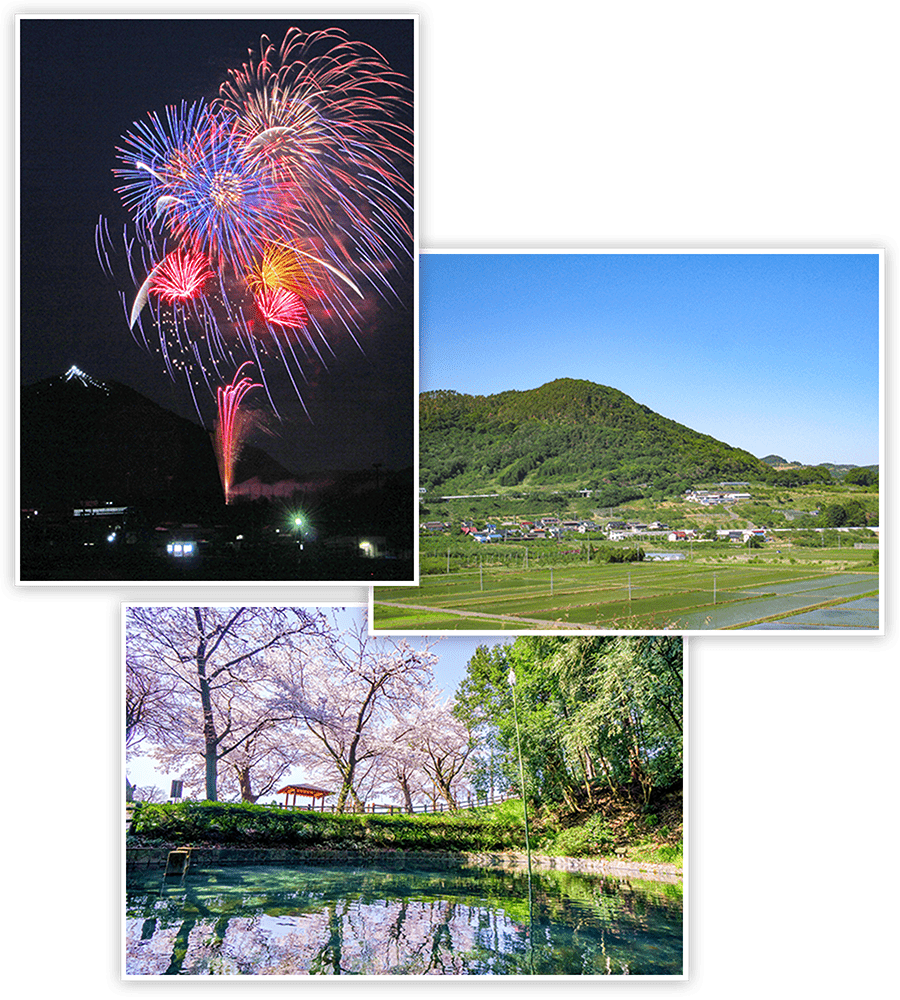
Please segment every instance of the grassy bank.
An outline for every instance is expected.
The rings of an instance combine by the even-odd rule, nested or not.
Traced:
[[[396,815],[333,814],[282,810],[267,806],[220,803],[136,804],[128,839],[129,845],[188,844],[195,846],[318,848],[325,850],[376,850],[457,851],[461,853],[524,851],[525,843],[522,801],[511,800],[501,805],[436,814]],[[680,792],[658,797],[647,812],[640,809],[627,798],[605,793],[593,811],[564,816],[547,806],[530,813],[532,850],[546,855],[599,858],[614,857],[627,860],[682,865],[682,804]]]

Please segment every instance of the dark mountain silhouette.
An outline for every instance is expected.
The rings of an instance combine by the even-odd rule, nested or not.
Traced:
[[[209,432],[197,424],[176,415],[124,385],[112,381],[101,383],[72,368],[66,375],[52,377],[22,389],[20,435],[21,505],[32,507],[93,501],[121,504],[178,499],[218,502],[222,495],[216,459]],[[259,448],[246,446],[238,468],[269,483],[293,475]]]

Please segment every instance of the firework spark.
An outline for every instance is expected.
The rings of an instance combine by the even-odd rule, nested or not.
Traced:
[[[352,41],[339,28],[306,33],[292,27],[278,48],[265,37],[239,69],[230,70],[215,101],[181,102],[134,124],[118,146],[117,189],[133,222],[122,238],[135,293],[122,292],[125,312],[138,344],[161,354],[170,375],[183,370],[192,386],[235,392],[218,374],[253,360],[265,384],[264,359],[279,359],[296,388],[306,351],[318,354],[337,325],[357,339],[373,299],[393,296],[392,275],[412,250],[410,102],[405,84],[375,49]],[[114,247],[104,219],[97,228],[97,251],[104,269],[110,270]]]
[[[154,293],[166,302],[184,301],[198,296],[207,280],[214,277],[203,254],[187,254],[178,249],[164,258],[151,273],[148,291]]]
[[[294,292],[284,288],[274,288],[264,287],[256,296],[256,302],[262,316],[267,322],[287,327],[305,327],[307,319],[307,311],[302,299]]]
[[[221,107],[234,116],[235,130],[256,167],[292,198],[297,216],[310,238],[320,237],[324,252],[338,268],[356,267],[359,251],[391,259],[397,251],[405,252],[412,238],[404,207],[412,191],[400,165],[411,160],[411,131],[399,121],[407,97],[405,88],[374,48],[348,41],[344,32],[333,29],[306,34],[290,28],[278,50],[263,36],[259,58],[254,55],[220,88]],[[345,245],[331,238],[337,220],[349,239]]]
[[[248,377],[241,377],[241,371],[251,362],[246,362],[237,371],[229,385],[218,387],[217,394],[218,417],[214,435],[216,455],[226,504],[231,503],[231,493],[234,482],[234,474],[239,456],[249,433],[256,423],[256,414],[240,407],[245,396],[254,388],[262,388],[261,384],[255,383]]]

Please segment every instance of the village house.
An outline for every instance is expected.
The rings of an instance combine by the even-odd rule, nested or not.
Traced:
[[[742,492],[726,491],[686,490],[684,496],[686,501],[699,503],[705,505],[715,505],[747,501],[752,499],[751,494]]]

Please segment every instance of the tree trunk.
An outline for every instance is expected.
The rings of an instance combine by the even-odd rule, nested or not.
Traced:
[[[206,642],[203,630],[203,619],[199,608],[195,608],[194,613],[200,638],[197,646],[196,661],[204,723],[205,761],[206,767],[206,800],[217,801],[217,761],[218,741],[213,713],[209,683],[206,673]]]
[[[446,801],[451,811],[457,810],[458,806],[447,779],[439,772],[435,774],[435,781],[441,794]]]
[[[406,775],[397,777],[404,797],[405,808],[408,813],[414,813],[414,808],[409,787],[409,783]]]
[[[352,784],[352,776],[346,773],[343,778],[342,785],[335,809],[336,813],[343,813],[348,797],[358,811],[362,808],[362,804]]]
[[[254,794],[252,790],[252,778],[249,767],[245,767],[238,770],[238,776],[242,801],[255,804],[259,796],[258,794]]]

